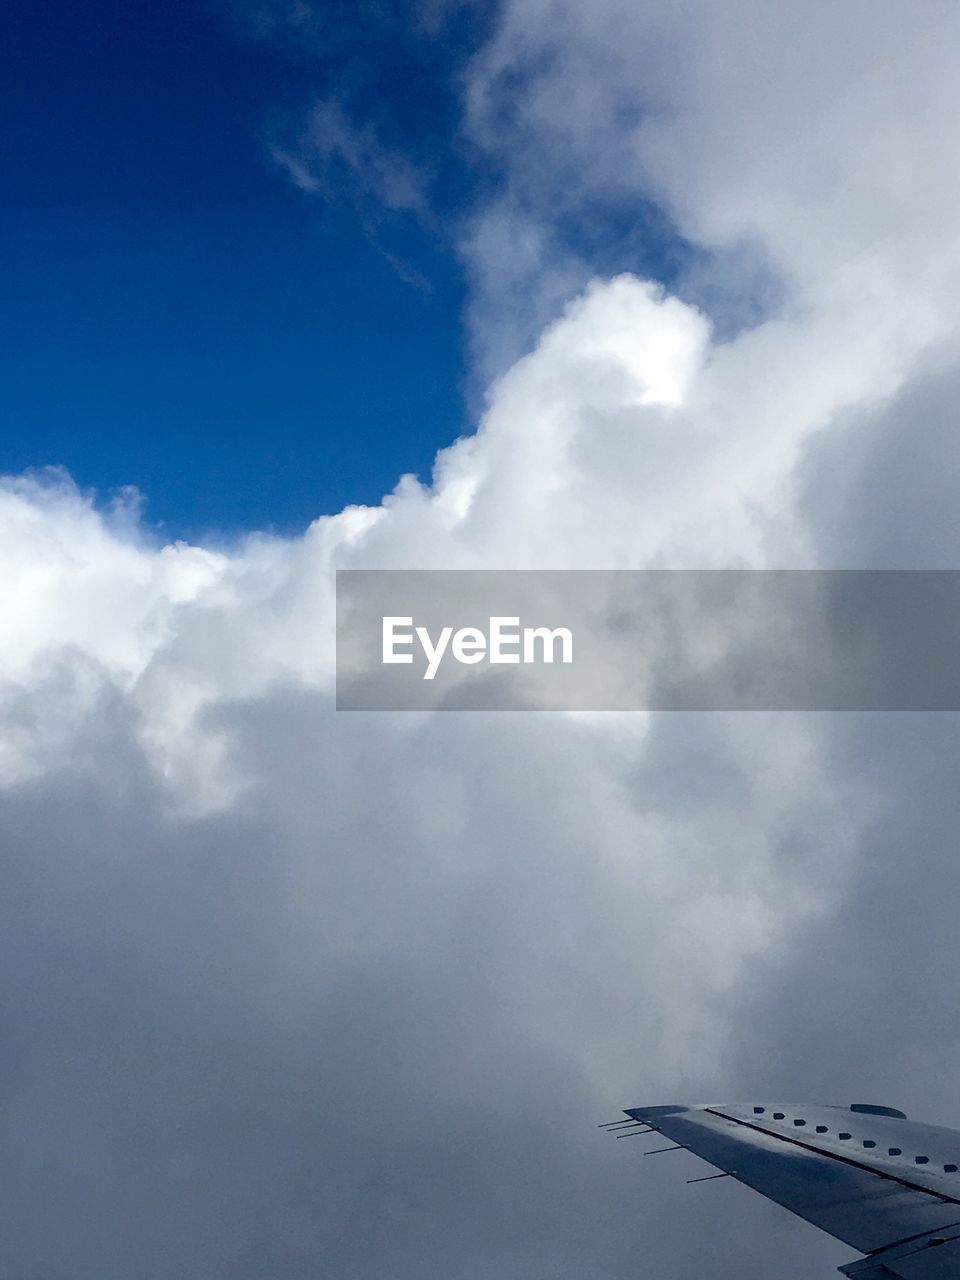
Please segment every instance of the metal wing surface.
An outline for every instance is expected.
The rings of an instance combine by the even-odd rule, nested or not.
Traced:
[[[629,1108],[625,1114],[660,1134],[869,1257],[840,1269],[858,1280],[888,1280],[891,1276],[915,1280],[960,1280],[960,1132],[912,1122],[891,1108],[856,1103],[848,1108],[793,1104],[749,1104]]]

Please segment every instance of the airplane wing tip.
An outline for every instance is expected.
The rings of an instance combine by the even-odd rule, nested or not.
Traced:
[[[633,1119],[655,1125],[657,1119],[665,1116],[681,1114],[691,1110],[689,1106],[676,1104],[639,1107],[624,1109],[624,1113]]]

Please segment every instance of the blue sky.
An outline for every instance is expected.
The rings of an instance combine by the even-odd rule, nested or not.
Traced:
[[[0,356],[1,472],[56,465],[105,497],[118,486],[135,484],[148,500],[144,516],[164,536],[213,537],[251,526],[289,532],[350,502],[377,502],[406,470],[427,478],[436,450],[472,428],[477,401],[466,358],[464,270],[456,249],[463,218],[497,188],[498,173],[479,162],[459,131],[459,76],[494,19],[495,6],[453,6],[443,26],[429,31],[410,4],[325,4],[298,25],[296,6],[93,0],[87,4],[19,0],[8,15],[1,53],[6,194],[0,214],[5,279],[0,320],[7,335]],[[341,103],[348,118],[425,178],[422,209],[390,210],[350,167],[327,162],[320,193],[301,191],[275,158],[277,148],[296,147],[316,101]],[[593,198],[559,208],[553,235],[601,271],[641,267],[668,280],[677,254],[669,230],[647,205],[609,207]]]
[[[464,285],[448,242],[414,218],[369,210],[347,189],[318,200],[299,190],[270,158],[269,142],[305,114],[315,97],[346,92],[367,111],[373,83],[383,116],[424,148],[454,119],[448,75],[463,49],[369,26],[362,45],[351,48],[336,6],[329,6],[331,56],[278,39],[258,39],[244,15],[175,0],[160,5],[104,0],[83,5],[15,3],[0,54],[5,116],[3,232],[2,471],[63,464],[82,486],[138,485],[148,499],[146,517],[174,535],[248,526],[292,529],[349,501],[377,501],[405,469],[427,474],[434,451],[463,432],[461,315]],[[458,200],[454,153],[447,185]],[[415,287],[400,277],[414,272],[425,284]]]

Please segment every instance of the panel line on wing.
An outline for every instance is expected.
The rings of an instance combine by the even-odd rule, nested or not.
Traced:
[[[710,1114],[799,1148],[885,1179],[898,1184],[912,1191],[920,1192],[949,1204],[960,1205],[960,1200],[947,1194],[917,1183],[848,1157],[802,1141],[797,1138],[780,1133],[757,1124],[726,1113],[715,1108],[707,1107],[703,1110]]]

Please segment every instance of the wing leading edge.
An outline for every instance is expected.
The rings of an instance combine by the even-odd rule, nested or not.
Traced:
[[[849,1108],[787,1104],[767,1106],[737,1104],[693,1107],[678,1106],[629,1108],[624,1114],[682,1147],[869,1257],[840,1269],[857,1280],[947,1280],[960,1278],[960,1133],[910,1122],[893,1109],[859,1105]]]

